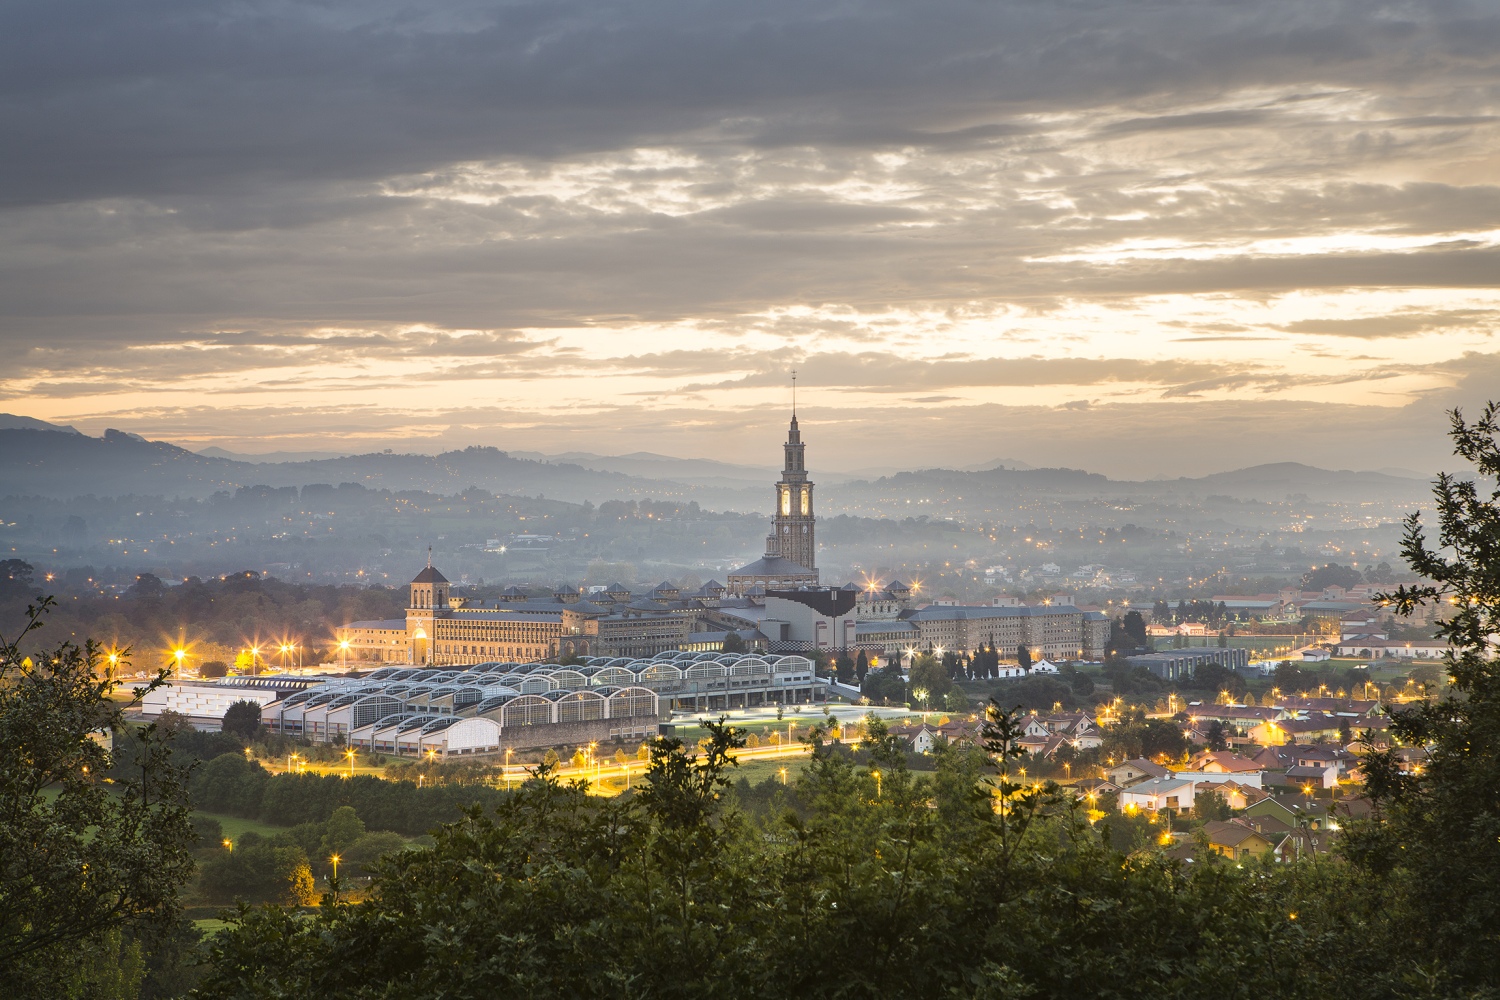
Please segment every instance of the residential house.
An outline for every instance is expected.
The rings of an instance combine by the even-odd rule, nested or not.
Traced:
[[[1265,766],[1232,751],[1201,752],[1188,763],[1188,770],[1231,774],[1264,771]]]
[[[1169,776],[1146,780],[1122,789],[1118,798],[1118,808],[1123,812],[1143,811],[1152,812],[1167,810],[1178,813],[1185,813],[1193,808],[1197,784],[1192,780]]]
[[[1074,790],[1074,794],[1081,799],[1090,799],[1091,802],[1110,794],[1116,794],[1122,790],[1119,786],[1105,779],[1085,778],[1072,783],[1069,787]]]
[[[1213,783],[1203,782],[1199,784],[1198,792],[1212,791],[1221,795],[1231,810],[1239,811],[1269,796],[1267,792],[1255,786],[1234,781]]]
[[[1249,735],[1257,744],[1268,746],[1289,743],[1310,742],[1316,739],[1336,740],[1340,738],[1341,730],[1347,721],[1333,716],[1324,715],[1318,718],[1299,719],[1295,718],[1285,718],[1278,721],[1266,721],[1251,729]]]
[[[1245,859],[1254,857],[1272,849],[1274,845],[1271,841],[1248,824],[1232,820],[1228,821],[1211,821],[1205,824],[1203,829],[1211,848],[1216,852],[1230,859]]]
[[[1334,787],[1338,781],[1338,765],[1332,761],[1305,765],[1301,764],[1292,766],[1285,771],[1286,783],[1301,788],[1310,786],[1317,788],[1326,789]]]
[[[1260,819],[1274,819],[1289,829],[1297,826],[1303,816],[1275,797],[1268,797],[1246,807],[1244,818],[1248,820]]]
[[[1150,779],[1170,776],[1172,772],[1166,767],[1142,758],[1138,758],[1126,761],[1119,765],[1109,768],[1105,773],[1109,781],[1122,788]]]

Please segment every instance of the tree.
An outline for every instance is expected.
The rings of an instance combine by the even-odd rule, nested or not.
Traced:
[[[261,707],[259,703],[247,700],[242,700],[232,703],[226,711],[221,724],[222,731],[238,736],[248,742],[254,739],[259,735],[261,723]]]
[[[1363,575],[1355,568],[1334,563],[1327,563],[1322,567],[1309,571],[1302,576],[1301,585],[1303,590],[1318,591],[1333,586],[1349,589],[1365,581]]]
[[[123,710],[138,704],[140,695],[166,682],[161,673],[130,702],[111,699],[119,684],[107,675],[101,648],[91,641],[24,653],[21,643],[40,628],[53,603],[49,597],[28,609],[26,623],[15,640],[0,639],[0,817],[0,967],[7,969],[6,992],[13,996],[61,994],[61,982],[112,933],[124,929],[166,928],[176,917],[179,889],[193,870],[189,848],[196,838],[187,809],[184,771],[171,762],[169,740],[154,726],[128,726]]]
[[[938,701],[946,695],[953,685],[947,669],[942,662],[931,654],[924,653],[918,655],[909,672],[909,682],[912,690],[921,689],[926,691],[930,701]]]
[[[1226,750],[1228,746],[1224,724],[1219,720],[1212,720],[1205,731],[1206,744],[1209,750],[1217,752]]]
[[[1138,647],[1150,650],[1152,644],[1146,630],[1146,622],[1138,610],[1131,610],[1125,614],[1122,623],[1123,630]]]
[[[897,669],[893,667],[883,667],[869,672],[861,689],[863,695],[873,702],[883,704],[901,704],[905,701],[906,685]]]
[[[1194,690],[1215,693],[1226,690],[1234,698],[1239,699],[1248,691],[1248,685],[1243,676],[1233,669],[1214,663],[1204,663],[1197,666],[1190,677],[1184,682],[1184,686]]]
[[[1017,653],[1017,660],[1019,665],[1023,671],[1029,671],[1033,664],[1032,654],[1029,648],[1024,646],[1018,646]]]
[[[855,671],[857,684],[862,687],[869,670],[869,660],[866,652],[861,650],[856,661]]]
[[[344,852],[365,834],[366,827],[354,808],[346,805],[336,808],[324,826],[324,832],[320,842],[321,856],[326,857]]]
[[[199,669],[200,676],[204,678],[217,678],[226,677],[228,670],[228,666],[224,661],[218,660],[209,660],[202,663]]]
[[[1428,747],[1428,758],[1420,774],[1409,773],[1394,749],[1366,755],[1368,793],[1386,819],[1356,826],[1351,833],[1351,854],[1372,872],[1393,871],[1414,905],[1413,946],[1430,956],[1444,992],[1455,995],[1493,983],[1495,928],[1500,925],[1500,804],[1494,793],[1500,786],[1500,665],[1493,648],[1500,626],[1500,487],[1483,497],[1478,482],[1443,473],[1434,486],[1439,532],[1436,546],[1429,546],[1420,511],[1407,517],[1400,554],[1423,581],[1379,596],[1404,616],[1426,604],[1444,609],[1436,633],[1454,647],[1445,662],[1452,686],[1439,699],[1389,713],[1393,743]],[[1456,409],[1451,415],[1455,453],[1474,464],[1482,477],[1500,477],[1500,406],[1492,402],[1472,424]]]
[[[846,650],[840,650],[835,663],[836,677],[838,682],[848,684],[855,679],[855,663]]]
[[[1291,661],[1287,660],[1279,663],[1276,668],[1273,675],[1275,686],[1288,695],[1302,690],[1311,683],[1309,679],[1299,666]]]
[[[32,596],[32,581],[35,567],[21,559],[9,558],[0,561],[0,599],[28,598]]]
[[[725,653],[743,653],[747,651],[747,646],[743,637],[736,631],[728,631],[721,646],[721,651]]]
[[[1232,814],[1230,807],[1222,794],[1212,789],[1196,792],[1193,809],[1194,817],[1200,820],[1228,820]]]

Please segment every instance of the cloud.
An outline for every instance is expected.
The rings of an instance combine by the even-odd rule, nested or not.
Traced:
[[[1500,321],[1500,311],[1456,310],[1449,312],[1432,314],[1410,313],[1336,319],[1301,320],[1282,327],[1286,332],[1327,335],[1339,337],[1371,339],[1393,337],[1408,337],[1432,331],[1456,328],[1477,328],[1491,331]]]
[[[793,365],[849,427],[842,443],[878,454],[892,402],[920,402],[915,429],[987,440],[996,412],[1043,436],[1060,412],[1091,433],[1136,419],[1188,420],[1224,402],[1277,414],[1325,402],[1351,440],[1398,410],[1474,384],[1500,311],[1500,192],[1491,167],[1500,148],[1500,12],[1477,2],[1381,9],[1349,0],[1274,0],[1236,5],[857,0],[708,5],[680,0],[325,2],[28,0],[0,10],[0,287],[1,393],[50,419],[215,434],[408,440],[537,426],[616,440],[626,428],[691,443],[697,428],[749,442],[712,412],[773,413]]]

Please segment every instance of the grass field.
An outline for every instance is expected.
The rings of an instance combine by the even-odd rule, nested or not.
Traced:
[[[268,838],[288,828],[271,825],[257,821],[223,814],[196,811],[195,815],[203,816],[217,820],[220,824],[226,837],[237,842],[245,832],[254,832]]]
[[[757,761],[744,763],[737,767],[731,768],[728,774],[731,781],[737,784],[741,779],[746,780],[753,786],[768,780],[780,780],[782,767],[787,770],[787,782],[795,782],[808,763],[809,757],[796,757],[779,760]]]

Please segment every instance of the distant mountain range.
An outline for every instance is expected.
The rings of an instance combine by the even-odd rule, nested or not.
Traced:
[[[8,414],[0,414],[0,430],[21,429],[29,430],[50,431],[77,434],[82,433],[70,426],[53,424],[34,418]]]
[[[412,490],[452,495],[472,486],[500,494],[546,497],[574,502],[648,498],[695,500],[708,509],[765,509],[776,469],[701,459],[680,459],[644,452],[612,457],[580,452],[552,455],[475,447],[433,455],[378,453],[365,454],[281,453],[247,456],[211,448],[199,453],[113,429],[97,438],[30,418],[0,415],[0,472],[7,494],[55,497],[146,495],[206,497],[218,491],[256,485],[279,487],[354,482],[373,489]],[[1118,481],[1082,470],[1033,468],[1015,460],[1002,459],[965,469],[905,471],[864,480],[819,476],[819,483],[838,486],[837,493],[823,492],[823,511],[868,507],[889,496],[911,497],[938,490],[950,496],[1006,498],[1031,494],[1134,497],[1195,495],[1278,500],[1301,494],[1313,499],[1403,499],[1428,493],[1426,480],[1373,471],[1328,470],[1296,463],[1276,463],[1193,478],[1139,482]]]
[[[290,462],[312,461],[344,457],[347,452],[294,452],[282,451],[254,454],[233,452],[217,447],[207,447],[196,453],[205,456],[255,464],[272,464]]]

